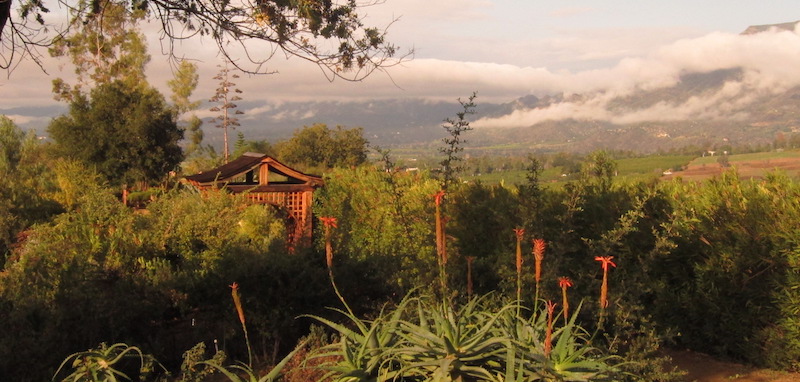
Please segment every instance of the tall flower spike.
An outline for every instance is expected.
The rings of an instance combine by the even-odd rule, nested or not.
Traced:
[[[231,292],[234,304],[242,326],[248,351],[248,365],[252,366],[252,352],[250,344],[249,337],[247,329],[245,322],[245,317],[243,309],[239,292],[239,287],[237,282],[233,282],[229,287],[231,288]]]
[[[516,228],[512,231],[514,231],[516,238],[516,268],[518,273],[521,273],[522,269],[523,261],[521,250],[521,243],[524,236],[525,230],[524,228]]]
[[[550,353],[552,349],[552,343],[553,321],[553,317],[555,310],[556,304],[549,300],[548,299],[546,307],[547,307],[548,321],[545,338],[544,349],[544,353],[545,357],[549,357]]]
[[[331,241],[331,228],[338,228],[338,221],[336,217],[320,217],[321,222],[322,221],[325,228],[325,242],[326,264],[329,269],[333,268],[332,267],[333,257],[333,253]]]
[[[244,325],[245,323],[245,317],[242,306],[239,291],[239,287],[237,282],[235,282],[230,285],[232,297],[235,307],[237,311],[240,322]]]
[[[598,256],[594,259],[599,262],[600,260],[603,271],[603,278],[601,287],[600,304],[601,308],[603,309],[607,308],[609,304],[608,299],[608,274],[609,266],[617,267],[616,265],[612,260],[614,256]]]
[[[448,260],[446,244],[445,227],[445,220],[442,216],[441,207],[445,193],[444,189],[437,192],[437,193],[433,195],[435,204],[435,225],[436,247],[436,251],[439,269],[440,286],[443,293],[447,290],[447,282],[446,265]]]
[[[533,253],[535,261],[535,279],[537,283],[541,280],[541,264],[543,259],[546,246],[544,239],[533,239]]]
[[[467,293],[469,297],[471,297],[473,293],[473,288],[472,269],[472,265],[476,257],[472,256],[468,256],[466,257],[467,265]]]
[[[512,231],[514,231],[516,238],[516,254],[515,252],[517,279],[517,301],[520,302],[521,301],[522,279],[522,272],[523,260],[521,248],[521,243],[523,239],[525,231],[524,228],[516,228]]]
[[[442,216],[440,207],[445,194],[445,190],[441,190],[433,195],[436,209],[435,214],[436,245],[437,254],[442,265],[446,265],[447,261],[445,229],[445,220]]]
[[[572,287],[574,283],[567,277],[560,277],[558,281],[559,287],[561,288],[562,294],[563,314],[565,321],[568,321],[569,312],[569,306],[567,292],[567,288]]]

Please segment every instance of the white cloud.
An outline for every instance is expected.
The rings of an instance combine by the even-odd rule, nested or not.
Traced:
[[[24,115],[13,114],[11,115],[4,115],[12,120],[15,124],[20,125],[27,125],[32,124],[43,125],[49,123],[51,119],[50,117],[36,117]]]
[[[800,84],[800,35],[786,31],[774,32],[743,36],[734,34],[714,33],[698,38],[681,40],[661,48],[651,55],[640,58],[625,58],[612,68],[586,71],[575,73],[549,74],[539,73],[540,79],[551,79],[566,93],[595,94],[581,103],[564,102],[541,109],[521,110],[500,118],[478,120],[474,125],[485,127],[504,127],[529,126],[546,120],[579,119],[607,120],[617,123],[631,123],[658,120],[678,120],[696,118],[738,118],[745,117],[737,111],[760,95],[779,93]],[[635,90],[651,90],[674,85],[683,73],[706,72],[740,67],[744,74],[742,80],[729,82],[716,92],[695,96],[678,105],[661,102],[643,109],[613,113],[606,108],[606,102],[615,97],[631,94]],[[536,89],[542,92],[551,88],[542,81]],[[519,75],[520,82],[532,78]]]
[[[317,66],[299,59],[285,60],[280,54],[268,63],[268,69],[278,71],[277,75],[245,76],[236,81],[244,100],[265,106],[245,111],[247,120],[253,120],[281,102],[334,100],[339,101],[390,98],[419,98],[451,101],[478,91],[478,102],[507,102],[527,94],[583,94],[588,96],[584,102],[564,103],[540,110],[520,111],[501,120],[481,121],[486,126],[528,125],[534,121],[562,118],[607,119],[617,121],[639,121],[651,118],[675,118],[679,116],[708,115],[734,110],[757,94],[767,94],[800,84],[800,35],[787,31],[744,36],[717,32],[697,37],[697,30],[687,27],[614,28],[550,26],[545,34],[529,21],[520,25],[495,25],[495,29],[480,29],[489,19],[501,17],[502,3],[485,0],[397,1],[366,8],[368,25],[384,26],[399,16],[402,20],[390,28],[389,39],[405,47],[417,44],[424,57],[376,73],[361,82],[328,81]],[[685,72],[708,71],[742,66],[744,75],[739,83],[731,83],[717,93],[689,100],[680,105],[658,104],[644,110],[615,114],[605,110],[605,103],[613,97],[628,94],[637,89],[651,90],[674,85]],[[31,63],[13,73],[11,80],[0,84],[0,105],[5,108],[49,104],[55,104],[50,93],[50,81],[54,76],[71,76],[71,67],[59,72],[57,62],[46,57],[45,62],[51,75],[45,75]],[[209,40],[194,39],[177,43],[177,54],[198,60],[201,83],[193,98],[205,101],[212,96],[216,83],[212,78],[218,70],[215,44]],[[173,74],[167,59],[159,54],[160,43],[154,31],[158,25],[145,26],[154,56],[148,68],[148,79],[168,96],[166,82]],[[552,17],[581,17],[594,10],[586,7],[566,7],[549,12]],[[726,105],[726,110],[707,110],[716,103]],[[197,111],[199,116],[212,116],[208,111]],[[284,118],[300,118],[304,115],[285,115]],[[750,93],[751,97],[743,97],[741,90]],[[530,11],[529,6],[513,5]]]

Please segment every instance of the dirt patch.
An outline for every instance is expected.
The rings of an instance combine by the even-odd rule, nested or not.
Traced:
[[[731,166],[736,168],[739,174],[743,178],[758,178],[762,177],[767,173],[779,169],[783,171],[790,177],[800,177],[800,158],[796,157],[790,158],[777,158],[749,161],[732,161]],[[709,179],[720,174],[727,169],[716,163],[699,165],[690,163],[685,170],[675,172],[669,175],[665,175],[660,179],[667,180],[679,177],[688,181],[700,181]]]
[[[728,382],[732,381],[741,382],[800,382],[800,373],[794,373],[782,372],[764,369],[758,369],[735,363],[719,361],[705,354],[689,351],[667,351],[667,353],[672,359],[674,365],[688,372],[686,381],[707,382]]]

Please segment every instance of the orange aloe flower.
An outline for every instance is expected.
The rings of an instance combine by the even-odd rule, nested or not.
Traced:
[[[329,227],[338,228],[338,219],[335,217],[321,217],[320,219],[323,223],[325,227]]]
[[[616,267],[616,265],[612,260],[614,256],[598,256],[594,259],[599,262],[600,260],[603,271],[603,277],[601,289],[600,304],[601,308],[605,308],[609,306],[608,297],[608,274],[609,266]]]
[[[567,288],[571,287],[575,284],[567,277],[560,277],[558,280],[558,284],[562,291],[563,313],[565,321],[568,320],[569,302],[568,304]]]
[[[331,228],[338,228],[338,221],[336,217],[320,217],[320,219],[323,223],[325,228],[325,244],[326,260],[326,264],[329,269],[332,268],[333,257],[333,253],[331,241]]]
[[[533,253],[535,260],[535,279],[538,284],[541,279],[541,264],[543,259],[546,246],[544,239],[533,239]]]
[[[435,204],[436,206],[440,206],[442,201],[445,194],[445,192],[444,190],[440,190],[435,194],[433,196],[435,200]]]
[[[548,321],[545,339],[544,348],[544,353],[545,357],[549,357],[549,355],[552,349],[552,343],[553,321],[553,317],[555,310],[556,304],[549,300],[547,302]]]

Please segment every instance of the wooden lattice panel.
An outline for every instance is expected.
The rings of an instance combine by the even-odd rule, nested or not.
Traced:
[[[250,193],[246,194],[249,199],[257,203],[270,204],[285,208],[292,216],[296,220],[297,228],[304,231],[310,235],[310,218],[308,214],[310,210],[311,198],[311,191],[297,191],[295,192],[280,192]]]

